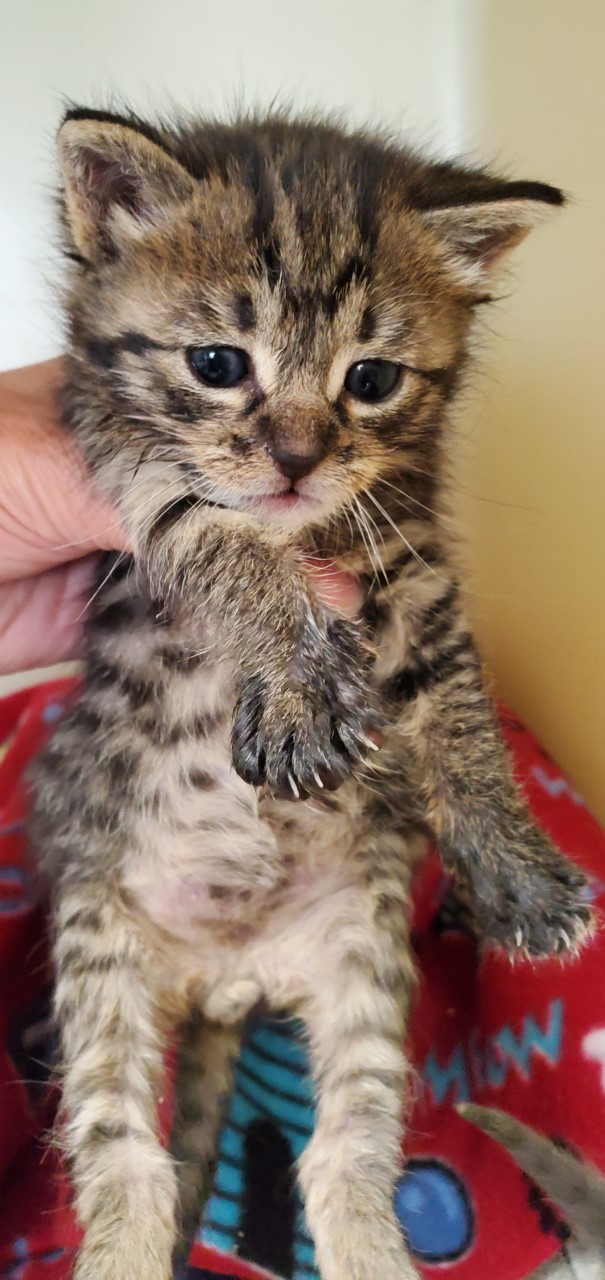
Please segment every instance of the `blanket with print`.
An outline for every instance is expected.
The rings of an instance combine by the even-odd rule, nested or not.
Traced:
[[[577,961],[512,962],[492,951],[479,958],[474,940],[443,906],[447,883],[436,855],[428,857],[416,883],[414,943],[421,980],[408,1042],[418,1081],[405,1143],[406,1165],[394,1194],[397,1213],[421,1274],[428,1280],[520,1280],[560,1250],[569,1232],[564,1221],[498,1146],[463,1120],[454,1104],[470,1099],[508,1111],[605,1170],[605,936],[601,932]],[[58,1101],[52,1074],[55,1045],[50,1010],[51,985],[45,912],[28,857],[25,835],[27,798],[22,775],[76,691],[73,681],[61,681],[16,693],[0,703],[0,1275],[15,1280],[68,1280],[79,1235],[70,1204],[70,1187],[55,1150],[45,1141]],[[313,1129],[314,1105],[303,1040],[295,1020],[271,1017],[250,1026],[241,1054],[230,1108],[222,1133],[215,1183],[191,1257],[189,1280],[222,1275],[252,1280],[267,1272],[294,1280],[317,1278],[312,1241],[289,1173]],[[502,725],[535,816],[563,849],[588,870],[597,910],[605,907],[605,837],[579,796],[527,730],[505,709],[501,709]]]

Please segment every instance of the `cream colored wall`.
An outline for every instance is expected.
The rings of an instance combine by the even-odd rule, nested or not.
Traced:
[[[510,297],[490,316],[484,364],[487,371],[463,418],[464,460],[460,469],[461,507],[468,529],[475,584],[474,608],[484,648],[502,690],[576,781],[595,812],[605,819],[605,159],[605,7],[600,0],[472,0],[463,7],[459,37],[464,145],[486,157],[509,162],[515,173],[557,182],[571,194],[572,204],[516,252],[514,280],[506,281]]]

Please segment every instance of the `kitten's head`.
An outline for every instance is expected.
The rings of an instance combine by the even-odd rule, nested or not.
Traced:
[[[331,126],[278,120],[156,129],[133,118],[79,110],[68,112],[58,138],[65,185],[64,209],[74,276],[70,294],[72,417],[95,467],[117,458],[134,465],[155,457],[180,470],[195,492],[228,509],[244,510],[291,530],[322,521],[380,482],[436,471],[442,409],[457,387],[474,307],[488,296],[491,277],[503,256],[562,195],[541,183],[508,182],[450,163],[434,163],[377,138],[341,132]]]

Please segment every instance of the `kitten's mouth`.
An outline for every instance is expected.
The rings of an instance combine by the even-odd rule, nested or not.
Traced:
[[[255,494],[247,495],[245,499],[245,508],[267,515],[276,515],[289,513],[311,505],[313,499],[293,488],[279,493]]]
[[[309,503],[309,499],[294,489],[279,494],[257,495],[252,500],[254,503],[262,505],[266,510],[285,511],[294,509],[300,505]]]
[[[225,494],[221,503],[216,498],[203,500],[210,505],[221,506],[226,510],[237,510],[241,512],[248,512],[269,521],[284,522],[288,527],[301,521],[305,523],[318,507],[318,498],[316,494],[302,492],[292,484],[290,488],[271,492],[244,492]]]
[[[215,498],[210,498],[205,495],[201,498],[205,505],[227,510],[235,509],[268,515],[286,514],[298,510],[308,509],[314,505],[314,500],[310,495],[304,494],[292,486],[291,488],[280,492],[232,494],[220,501]]]

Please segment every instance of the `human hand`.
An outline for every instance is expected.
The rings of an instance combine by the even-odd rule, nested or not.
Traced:
[[[103,504],[93,490],[77,451],[57,421],[55,401],[61,378],[61,360],[55,360],[0,375],[0,672],[5,673],[58,662],[78,655],[84,607],[94,576],[95,550],[126,547],[125,537],[115,513]]]
[[[58,424],[55,403],[61,377],[61,360],[55,360],[0,375],[0,674],[64,661],[79,655],[87,597],[92,595],[97,551],[127,549],[127,538],[116,513],[96,495],[74,444]],[[316,557],[307,561],[319,594],[332,609],[352,617],[361,605],[361,593],[357,579],[336,569],[330,562]]]

